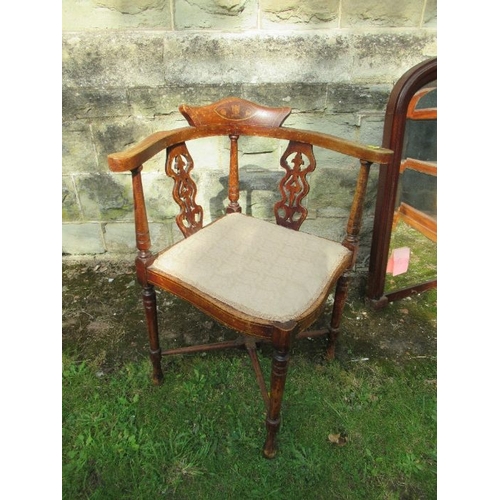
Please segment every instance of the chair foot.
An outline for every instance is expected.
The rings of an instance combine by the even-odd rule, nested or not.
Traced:
[[[152,381],[154,385],[162,385],[164,378],[163,372],[161,366],[161,349],[156,351],[150,351],[150,357],[153,368]]]
[[[335,359],[335,346],[333,345],[327,347],[327,349],[325,355],[326,362],[327,361],[331,361]]]
[[[263,456],[268,459],[274,459],[277,453],[277,449],[276,438],[279,430],[280,424],[280,419],[274,420],[267,419],[266,422],[267,432],[267,436],[266,441],[264,445],[263,452]]]
[[[270,460],[275,458],[277,453],[276,450],[272,451],[272,452],[265,449],[264,448],[263,453],[264,458],[268,459]]]

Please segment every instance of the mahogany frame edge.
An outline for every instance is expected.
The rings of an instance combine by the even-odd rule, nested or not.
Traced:
[[[366,298],[376,308],[383,307],[388,301],[384,293],[386,275],[398,183],[400,166],[402,155],[404,134],[406,126],[406,116],[410,101],[416,92],[425,85],[437,79],[437,58],[431,58],[411,68],[399,79],[391,92],[386,110],[383,136],[382,147],[394,151],[386,169],[380,169],[374,219],[372,240],[369,264],[369,271]]]

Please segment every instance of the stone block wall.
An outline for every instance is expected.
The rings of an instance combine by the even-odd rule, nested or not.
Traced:
[[[293,112],[284,124],[329,133],[375,145],[380,144],[386,103],[393,84],[405,71],[421,61],[436,56],[436,0],[63,0],[62,71],[63,133],[63,224],[62,228],[63,254],[123,254],[135,251],[130,174],[112,174],[107,167],[107,154],[122,150],[155,131],[187,125],[177,109],[180,104],[204,105],[231,94],[269,106],[291,105]],[[311,190],[306,202],[310,214],[302,229],[324,236],[340,236],[348,208],[345,201],[354,172],[353,163],[317,150],[318,167],[311,177]],[[278,162],[285,145],[267,140],[240,140],[241,200],[243,211],[264,218],[272,218],[272,207],[277,198],[276,186],[282,172]],[[222,137],[213,143],[204,140],[196,141],[190,149],[195,161],[195,176],[199,183],[198,202],[203,205],[207,222],[223,212],[226,203],[228,144]],[[178,211],[170,196],[172,182],[164,175],[164,154],[145,164],[143,176],[155,249],[174,242],[181,237],[173,219]],[[361,263],[368,256],[377,174],[374,167],[366,208]],[[340,196],[332,196],[340,188]]]

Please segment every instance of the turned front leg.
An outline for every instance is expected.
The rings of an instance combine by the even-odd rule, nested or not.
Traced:
[[[274,353],[272,363],[271,379],[270,398],[266,421],[267,435],[263,451],[264,456],[271,459],[275,457],[277,449],[276,442],[276,438],[280,425],[281,418],[280,415],[281,407],[285,385],[289,358],[290,340],[290,333],[286,332],[281,334],[277,342],[273,341],[274,349]]]
[[[154,287],[150,285],[146,285],[143,289],[142,293],[148,330],[150,349],[150,357],[153,368],[153,383],[157,385],[161,384],[163,380],[163,374],[161,366],[161,350],[159,340],[157,315],[156,294]]]

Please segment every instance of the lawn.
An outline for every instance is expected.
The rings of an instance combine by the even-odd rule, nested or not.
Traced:
[[[337,359],[328,363],[322,359],[323,339],[304,340],[294,345],[285,392],[278,456],[269,462],[260,455],[265,436],[264,407],[248,357],[241,350],[173,357],[164,360],[165,380],[161,388],[150,384],[150,366],[147,358],[123,359],[113,367],[100,356],[80,353],[73,343],[63,350],[63,498],[70,499],[341,499],[431,499],[437,496],[437,418],[435,334],[436,292],[431,291],[376,312],[369,310],[356,295],[349,300]],[[270,353],[267,345],[261,351],[262,368],[268,374]],[[81,319],[97,314],[87,309]],[[67,294],[75,293],[67,283]]]
[[[63,376],[64,392],[63,458],[63,497],[70,499],[147,499],[160,498],[205,499],[251,498],[260,499],[341,499],[436,498],[436,415],[435,370],[432,362],[420,359],[397,369],[387,364],[359,362],[346,366],[336,363],[317,365],[300,356],[296,357],[290,369],[278,457],[271,462],[261,457],[264,434],[264,412],[249,364],[243,356],[216,355],[175,360],[167,371],[164,385],[160,388],[149,385],[149,366],[146,362],[128,365],[112,376],[98,375],[91,367],[66,360]],[[331,442],[329,436],[339,434],[347,439],[343,447]]]

